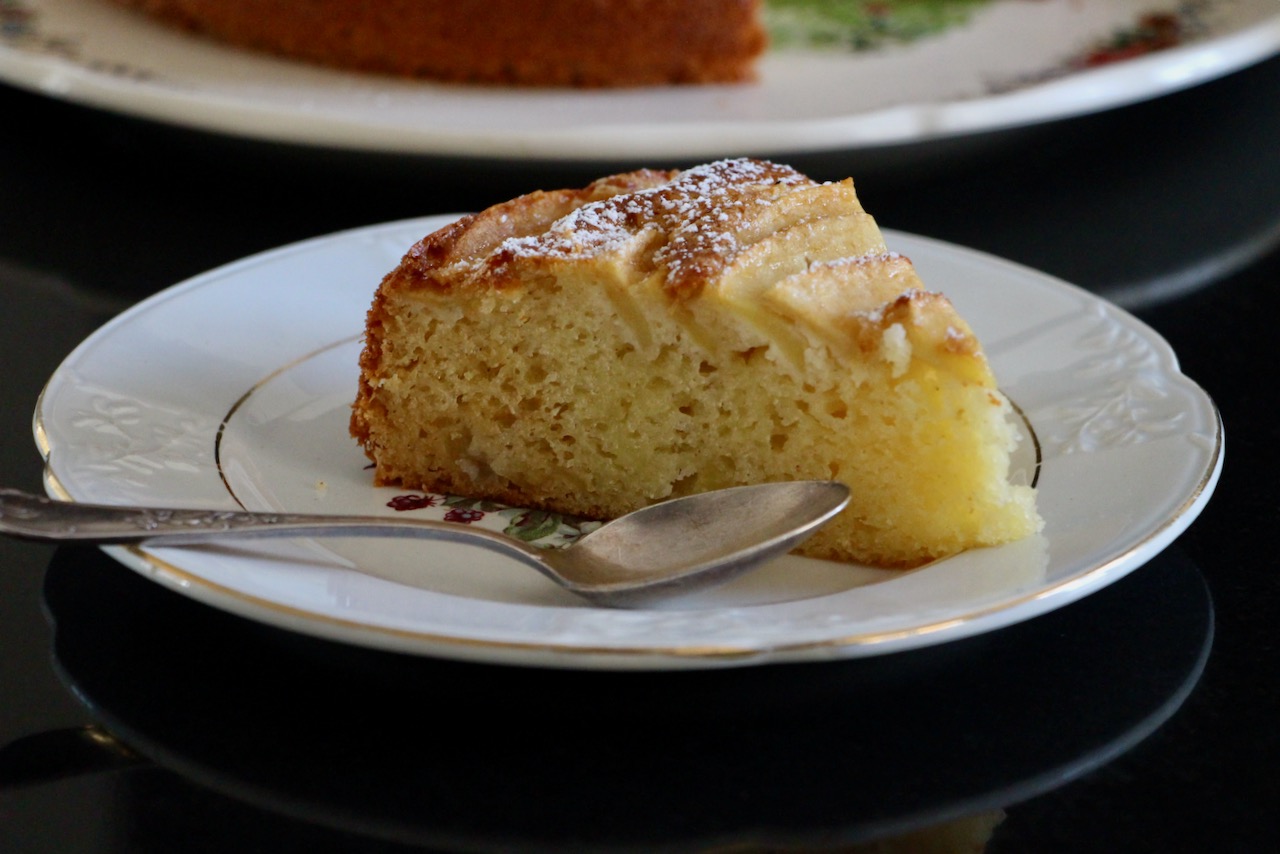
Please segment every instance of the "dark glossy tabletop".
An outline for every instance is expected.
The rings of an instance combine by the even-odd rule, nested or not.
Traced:
[[[1054,274],[1120,302],[1164,335],[1220,408],[1227,438],[1226,468],[1208,509],[1168,550],[1115,585],[1043,617],[945,646],[862,660],[685,673],[564,672],[438,661],[342,646],[250,622],[180,597],[87,547],[50,547],[0,540],[0,852],[341,851],[962,851],[966,836],[990,837],[987,852],[1279,851],[1277,714],[1280,710],[1280,561],[1262,533],[1277,524],[1274,353],[1280,282],[1280,59],[1186,91],[1110,112],[994,136],[885,152],[786,159],[821,179],[853,175],[864,203],[882,225],[979,248]],[[112,115],[0,86],[0,346],[3,350],[0,484],[40,490],[42,464],[31,437],[31,414],[44,382],[77,343],[111,316],[164,287],[250,253],[348,227],[478,207],[540,186],[575,186],[614,166],[504,165],[365,155],[216,137]]]

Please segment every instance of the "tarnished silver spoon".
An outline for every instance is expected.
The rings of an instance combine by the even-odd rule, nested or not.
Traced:
[[[0,533],[23,539],[53,542],[172,545],[264,537],[386,536],[440,539],[482,546],[520,560],[567,589],[601,606],[634,607],[656,598],[701,589],[727,581],[798,545],[847,505],[850,494],[845,484],[829,481],[793,481],[737,487],[687,496],[648,506],[607,523],[563,548],[540,548],[499,533],[450,522],[405,518],[149,508],[63,502],[10,489],[0,490]]]

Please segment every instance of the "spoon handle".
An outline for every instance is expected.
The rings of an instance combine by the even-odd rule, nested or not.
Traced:
[[[157,545],[195,544],[224,539],[301,536],[392,536],[440,539],[484,546],[522,560],[540,569],[545,569],[539,549],[499,533],[445,521],[358,516],[270,513],[222,510],[173,509],[87,504],[55,500],[11,489],[0,489],[0,533],[23,539],[50,542],[88,542],[98,544],[131,544],[145,541]]]

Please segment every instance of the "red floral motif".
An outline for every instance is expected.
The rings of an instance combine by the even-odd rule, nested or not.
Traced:
[[[1116,34],[1111,41],[1091,51],[1079,61],[1085,67],[1096,67],[1130,59],[1179,45],[1183,40],[1185,26],[1177,14],[1151,13],[1142,16],[1133,28]]]
[[[448,511],[444,517],[445,521],[465,523],[470,523],[481,519],[486,515],[483,511],[472,509],[462,509],[456,508]]]
[[[396,497],[387,502],[387,506],[398,511],[408,511],[432,507],[441,502],[438,497],[430,495],[418,495],[410,494]]]

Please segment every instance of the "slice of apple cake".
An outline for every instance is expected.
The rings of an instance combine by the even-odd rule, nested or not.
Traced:
[[[370,309],[350,430],[376,465],[376,481],[601,519],[670,497],[739,484],[786,479],[838,479],[850,485],[854,495],[847,509],[800,548],[804,555],[906,568],[973,547],[1008,542],[1039,529],[1032,488],[1009,480],[1010,456],[1017,440],[1009,403],[999,390],[976,337],[945,296],[925,290],[908,259],[889,250],[873,218],[862,209],[851,181],[817,183],[785,165],[739,158],[674,172],[644,170],[600,179],[584,189],[532,193],[463,218],[417,242],[381,283]]]

